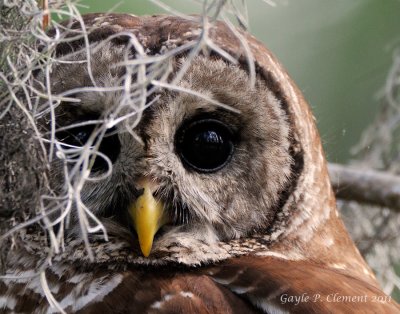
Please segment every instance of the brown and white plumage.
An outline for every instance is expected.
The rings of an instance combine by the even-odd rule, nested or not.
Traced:
[[[178,86],[231,106],[233,111],[218,106],[194,95],[160,88],[154,102],[145,112],[135,131],[144,145],[122,130],[118,134],[119,152],[113,160],[112,175],[100,181],[86,183],[82,191],[82,198],[87,207],[100,219],[108,231],[109,241],[94,233],[90,239],[94,260],[90,259],[79,235],[78,218],[73,216],[65,237],[65,250],[52,258],[52,262],[40,277],[36,275],[47,255],[42,249],[46,236],[27,232],[7,257],[6,274],[9,278],[0,280],[0,312],[52,312],[43,290],[43,275],[47,280],[49,290],[65,312],[88,313],[109,312],[118,313],[147,312],[242,313],[246,312],[283,313],[321,313],[358,311],[376,313],[393,313],[400,311],[398,305],[386,298],[384,302],[373,302],[373,298],[384,297],[372,273],[348,235],[338,214],[326,167],[326,163],[312,114],[301,94],[286,72],[267,49],[248,34],[242,33],[254,58],[257,76],[255,87],[250,86],[246,53],[237,36],[224,23],[217,23],[210,29],[210,37],[219,47],[238,60],[238,64],[232,64],[216,53],[206,52],[194,59]],[[80,64],[55,64],[52,75],[52,93],[60,93],[84,86],[114,87],[123,83],[117,79],[125,73],[123,66],[113,66],[125,60],[127,42],[126,35],[116,36],[120,32],[134,33],[148,55],[155,55],[186,44],[199,36],[201,26],[198,22],[170,16],[137,17],[120,14],[92,14],[84,17],[86,26],[98,23],[96,29],[90,33],[93,83],[86,68]],[[228,125],[233,137],[234,151],[228,162],[213,172],[199,171],[188,166],[179,154],[179,133],[187,134],[198,121],[212,120],[217,131],[221,124]],[[154,198],[165,204],[169,221],[156,236],[149,257],[142,256],[128,211],[139,197],[142,180],[151,181]],[[57,110],[59,126],[67,126],[88,117],[107,115],[121,98],[118,92],[92,92],[78,92],[79,105],[63,104]],[[58,53],[66,61],[86,60],[86,53],[81,40],[59,46]],[[329,302],[336,293],[345,296],[367,296],[366,302]],[[284,302],[284,295],[300,296],[320,296],[317,302]],[[58,189],[64,183],[56,171],[61,166],[54,162],[52,184]],[[181,53],[171,64],[175,72],[183,65],[188,55]],[[44,73],[37,73],[37,81],[44,80]],[[109,35],[117,38],[103,45]],[[130,60],[135,58],[135,51],[128,51]],[[71,26],[79,29],[79,22]]]

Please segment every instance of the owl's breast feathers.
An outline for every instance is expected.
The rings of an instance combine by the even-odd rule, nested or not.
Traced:
[[[67,313],[259,313],[400,313],[400,307],[387,296],[374,286],[340,271],[304,261],[293,261],[272,257],[253,257],[249,256],[230,259],[216,265],[190,269],[173,265],[158,267],[127,267],[123,270],[115,270],[115,265],[98,265],[94,268],[89,265],[55,265],[45,272],[50,291]],[[9,285],[7,280],[0,283],[0,313],[31,313],[33,308],[35,313],[52,313],[49,305],[37,280],[21,279],[18,284]]]

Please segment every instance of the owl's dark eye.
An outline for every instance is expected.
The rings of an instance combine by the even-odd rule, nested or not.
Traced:
[[[68,145],[77,146],[83,146],[88,140],[94,130],[94,126],[83,126],[70,129],[65,131],[57,132],[57,137],[59,141]],[[99,147],[99,151],[107,156],[113,164],[116,160],[120,152],[121,145],[115,127],[108,130],[107,131],[102,140]],[[102,171],[106,170],[108,166],[106,161],[101,157],[97,157],[94,162],[92,166],[92,171]]]
[[[229,127],[220,121],[215,119],[202,119],[191,122],[187,125],[182,126],[177,132],[175,142],[177,152],[185,165],[199,172],[205,173],[214,172],[224,167],[230,160],[232,156],[234,148],[234,137]]]

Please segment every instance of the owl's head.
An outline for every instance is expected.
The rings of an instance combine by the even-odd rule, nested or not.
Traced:
[[[317,180],[326,176],[325,162],[311,114],[300,93],[280,65],[262,45],[245,33],[233,33],[224,23],[218,23],[211,29],[210,36],[219,49],[200,52],[195,56],[183,48],[190,45],[199,35],[201,26],[198,22],[162,16],[140,18],[128,15],[87,15],[84,23],[97,26],[89,35],[90,48],[80,39],[60,46],[57,52],[61,61],[53,65],[50,77],[52,93],[70,99],[60,103],[53,113],[43,117],[43,125],[57,140],[52,180],[57,191],[63,192],[68,185],[63,170],[72,176],[82,172],[89,174],[79,188],[80,207],[98,218],[108,231],[110,241],[97,247],[99,256],[117,256],[138,262],[161,261],[176,261],[191,264],[220,259],[263,249],[273,244],[280,237],[291,236],[300,224],[308,224],[310,230],[327,214],[322,210],[312,213],[317,203],[310,195],[326,191],[319,204],[333,201],[328,179]],[[72,240],[79,236],[83,217],[74,213],[65,230]],[[161,62],[165,71],[150,69],[153,62],[170,51],[178,51]],[[254,56],[255,84],[251,84],[252,78],[248,60],[249,51]],[[76,152],[83,147],[96,152],[85,156]],[[37,76],[39,85],[46,81],[46,72]],[[150,60],[146,66],[139,62],[142,57]]]

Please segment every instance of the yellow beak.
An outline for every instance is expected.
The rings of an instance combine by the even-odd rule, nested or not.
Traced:
[[[134,227],[137,233],[141,250],[144,256],[148,257],[151,251],[154,237],[160,227],[166,223],[166,220],[164,216],[164,204],[156,200],[153,195],[149,182],[146,179],[142,185],[144,189],[143,193],[129,209],[129,212],[133,221]]]

